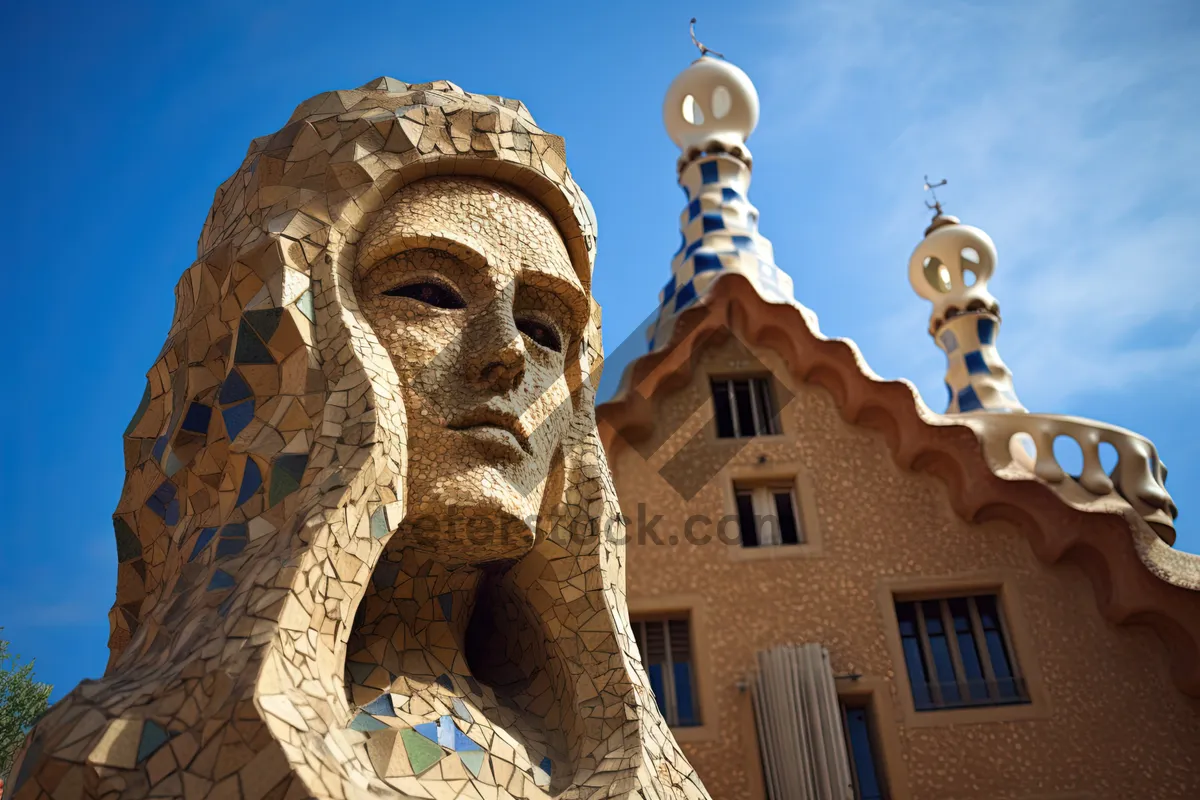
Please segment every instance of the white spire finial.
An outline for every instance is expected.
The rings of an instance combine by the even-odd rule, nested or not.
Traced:
[[[695,36],[693,17],[691,39],[702,55],[675,78],[668,88],[663,107],[664,123],[671,138],[683,152],[679,165],[681,169],[689,161],[704,152],[726,152],[750,164],[750,155],[745,143],[757,124],[759,113],[759,99],[753,83],[743,71],[697,40]]]
[[[999,305],[987,288],[997,257],[994,243],[983,230],[960,223],[957,218],[944,214],[935,194],[933,205],[925,204],[937,213],[910,259],[908,276],[915,291],[933,304],[928,331],[947,356],[946,384],[949,396],[947,413],[961,413],[973,411],[1025,411],[1013,389],[1011,372],[1000,357],[995,343],[1000,328]],[[930,184],[926,176],[925,189],[930,191],[947,183]]]
[[[688,201],[679,218],[681,243],[671,262],[671,276],[661,292],[659,315],[649,332],[651,350],[668,343],[676,316],[703,297],[719,278],[736,273],[751,283],[762,298],[776,303],[795,303],[792,279],[775,265],[772,245],[758,230],[759,211],[750,203],[751,158],[745,142],[758,120],[758,96],[748,76],[698,41],[692,29],[692,40],[702,54],[670,84],[664,103],[663,117],[670,137],[683,151],[677,163],[679,183]]]

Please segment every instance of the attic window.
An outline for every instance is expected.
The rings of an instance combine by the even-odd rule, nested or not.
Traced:
[[[770,378],[763,376],[713,380],[711,384],[718,438],[742,438],[781,433]]]

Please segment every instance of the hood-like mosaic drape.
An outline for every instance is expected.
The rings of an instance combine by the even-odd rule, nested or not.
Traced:
[[[405,511],[405,413],[395,369],[357,307],[352,276],[356,243],[383,202],[401,187],[431,176],[464,175],[490,179],[520,191],[551,213],[584,288],[590,290],[596,230],[590,205],[567,171],[562,138],[541,131],[521,102],[467,93],[448,81],[413,86],[384,77],[355,90],[321,94],[302,104],[279,133],[254,140],[240,169],[219,188],[199,241],[199,257],[177,283],[175,318],[125,438],[126,479],[114,518],[119,567],[106,676],[77,687],[36,726],[5,790],[16,798],[148,797],[505,797],[513,785],[480,795],[478,774],[459,782],[415,775],[406,782],[387,781],[370,765],[369,736],[348,727],[356,712],[344,685],[347,638],[373,571]],[[539,675],[556,708],[569,753],[548,790],[560,797],[706,797],[657,711],[634,645],[624,600],[623,525],[594,417],[594,390],[602,355],[595,303],[579,363],[571,366],[573,422],[565,446],[561,509],[531,552],[505,575],[498,595],[538,636],[539,663],[523,666]],[[527,796],[543,796],[530,779]]]

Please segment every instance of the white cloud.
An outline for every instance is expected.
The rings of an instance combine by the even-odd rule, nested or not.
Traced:
[[[912,297],[897,308],[895,276],[921,233],[917,192],[922,171],[952,181],[943,196],[952,212],[990,232],[1001,258],[991,287],[1005,314],[1000,349],[1014,370],[1019,394],[1035,410],[1055,411],[1073,394],[1121,388],[1137,381],[1196,381],[1200,374],[1200,263],[1200,140],[1194,87],[1200,84],[1200,50],[1187,32],[1172,26],[1173,9],[1151,3],[1054,2],[1018,3],[862,1],[802,3],[786,27],[802,43],[776,55],[758,83],[774,121],[755,146],[759,162],[787,163],[774,154],[831,129],[844,135],[845,151],[854,151],[841,198],[871,235],[848,243],[854,262],[880,280],[863,282],[860,299],[867,314],[854,335],[872,360],[915,380],[935,408],[941,408],[940,369]],[[822,299],[801,297],[820,313]]]

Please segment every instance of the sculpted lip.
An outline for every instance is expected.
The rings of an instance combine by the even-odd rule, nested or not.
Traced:
[[[448,424],[447,429],[465,431],[476,429],[497,428],[511,434],[524,452],[531,455],[532,451],[528,435],[523,432],[520,425],[519,419],[516,415],[487,407],[482,407],[474,410]]]

